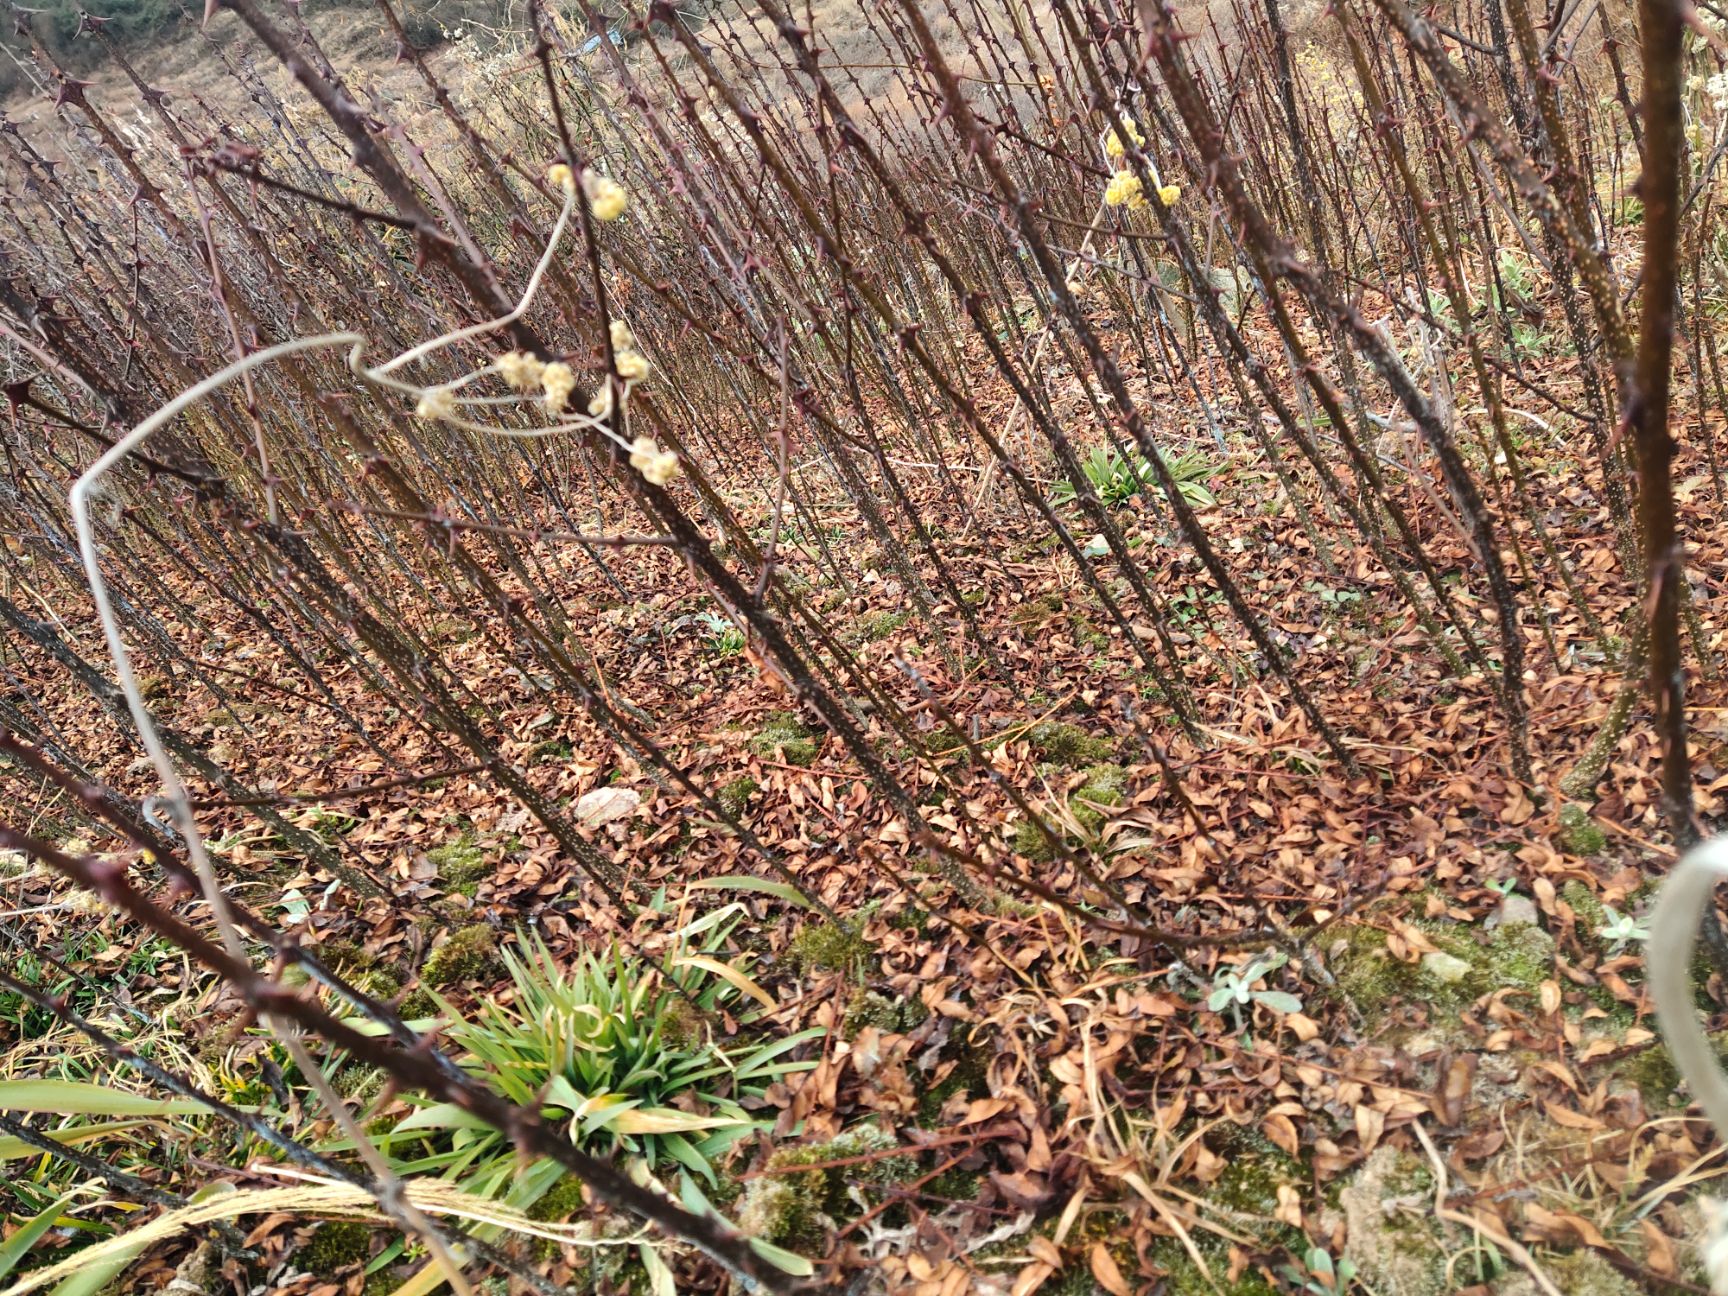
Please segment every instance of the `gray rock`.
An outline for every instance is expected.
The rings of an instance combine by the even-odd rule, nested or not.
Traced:
[[[1424,955],[1422,959],[1422,968],[1427,974],[1444,983],[1451,984],[1462,980],[1471,972],[1471,964],[1450,954],[1436,951]]]
[[[1491,920],[1494,928],[1503,928],[1520,924],[1539,926],[1539,913],[1534,900],[1526,896],[1515,894],[1509,894],[1504,897],[1502,903]]]

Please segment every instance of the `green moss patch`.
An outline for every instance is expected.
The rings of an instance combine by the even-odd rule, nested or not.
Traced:
[[[808,923],[795,934],[791,943],[791,958],[801,971],[821,970],[842,972],[852,976],[862,975],[874,960],[874,949],[862,934],[863,922],[843,920],[839,923]]]
[[[1586,857],[1598,855],[1605,849],[1607,841],[1606,831],[1593,819],[1586,807],[1577,803],[1569,803],[1562,806],[1559,812],[1559,830],[1556,835],[1556,843],[1569,854]]]
[[[873,990],[861,990],[853,995],[847,1006],[842,1023],[842,1036],[850,1042],[866,1027],[873,1027],[883,1032],[905,1033],[929,1016],[929,1009],[917,999],[898,1000]]]
[[[426,986],[436,989],[494,979],[502,972],[495,934],[487,924],[472,924],[454,931],[446,941],[435,949],[422,968],[421,979]]]
[[[307,1274],[319,1277],[328,1277],[369,1257],[371,1231],[365,1224],[351,1221],[330,1221],[319,1225],[308,1241],[297,1250],[294,1257],[295,1266]]]
[[[584,1207],[582,1181],[573,1175],[567,1174],[561,1178],[526,1211],[528,1218],[542,1222],[561,1222],[566,1220]]]
[[[994,1047],[988,1038],[970,1041],[955,1038],[945,1051],[953,1057],[953,1065],[939,1080],[925,1086],[919,1097],[918,1123],[931,1128],[939,1121],[942,1111],[948,1100],[959,1093],[973,1098],[987,1095],[988,1065]]]
[[[1010,615],[1009,621],[1019,629],[1030,629],[1042,624],[1061,611],[1063,607],[1063,600],[1056,594],[1044,594],[1027,600],[1018,606]]]
[[[910,618],[910,613],[905,611],[897,612],[880,612],[863,618],[856,626],[852,642],[861,644],[876,642],[888,637],[905,626]]]
[[[716,796],[716,800],[726,812],[735,818],[739,817],[745,812],[751,799],[759,789],[759,784],[755,779],[745,776],[731,781],[721,788]]]
[[[427,859],[437,871],[439,879],[448,892],[472,898],[476,894],[479,884],[491,870],[484,853],[469,835],[464,835],[460,840],[427,852]]]
[[[1034,751],[1043,759],[1074,768],[1105,762],[1113,755],[1114,745],[1110,740],[1092,736],[1076,725],[1058,722],[1045,722],[1032,726],[1026,736]]]
[[[820,748],[810,729],[792,712],[778,712],[769,717],[761,730],[748,741],[749,749],[759,757],[772,758],[778,753],[780,758],[790,764],[806,767],[813,763]]]
[[[1046,863],[1054,859],[1055,847],[1037,823],[1029,819],[1018,821],[1010,841],[1011,849],[1017,854],[1035,862]]]
[[[378,1000],[392,1001],[403,990],[403,980],[398,970],[355,942],[338,939],[325,941],[316,949],[320,960],[356,988]]]
[[[1087,833],[1096,834],[1102,827],[1107,817],[1103,807],[1114,807],[1123,804],[1127,785],[1126,771],[1120,766],[1112,764],[1098,764],[1085,769],[1086,782],[1072,794],[1069,803],[1070,813]]]
[[[909,1155],[881,1155],[898,1146],[895,1136],[876,1126],[860,1126],[829,1141],[782,1148],[771,1155],[762,1173],[750,1181],[738,1206],[738,1222],[749,1233],[784,1246],[820,1248],[828,1231],[844,1220],[857,1216],[881,1199],[881,1190],[916,1177],[917,1161]],[[852,1164],[832,1165],[843,1160]]]
[[[1510,924],[1488,932],[1451,922],[1419,920],[1414,924],[1439,951],[1416,964],[1403,963],[1386,952],[1387,933],[1363,925],[1348,929],[1343,950],[1334,953],[1332,969],[1344,993],[1364,1016],[1373,1019],[1394,999],[1424,1002],[1437,1011],[1457,1011],[1486,994],[1506,987],[1533,992],[1554,972],[1554,941],[1534,924]]]

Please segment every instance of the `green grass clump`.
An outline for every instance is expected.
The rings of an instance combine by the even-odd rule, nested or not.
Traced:
[[[1106,762],[1113,754],[1113,745],[1109,740],[1095,737],[1075,725],[1059,722],[1043,722],[1032,727],[1027,736],[1034,751],[1044,759],[1075,768]]]
[[[790,1057],[793,1049],[822,1033],[817,1029],[766,1041],[741,1032],[724,1038],[714,1023],[743,1018],[753,1002],[743,988],[712,970],[718,953],[747,978],[748,956],[725,954],[745,908],[733,903],[682,929],[661,962],[652,964],[615,948],[555,956],[537,936],[525,936],[501,957],[513,993],[483,997],[466,1016],[439,1002],[450,1023],[444,1035],[462,1065],[512,1104],[580,1113],[571,1136],[595,1152],[640,1160],[658,1173],[673,1164],[714,1183],[716,1162],[734,1143],[769,1127],[756,1116],[772,1083],[815,1064]],[[513,1142],[501,1131],[471,1129],[464,1114],[449,1105],[424,1104],[393,1131],[386,1151],[400,1165],[421,1167],[431,1158],[460,1163],[462,1187],[481,1196],[497,1196],[515,1185],[521,1174]]]
[[[488,925],[479,922],[455,930],[446,941],[435,949],[422,968],[421,979],[424,985],[435,989],[493,979],[502,971],[495,934]]]
[[[792,712],[778,712],[769,717],[762,728],[749,742],[749,749],[759,757],[772,758],[776,752],[789,764],[806,767],[814,763],[819,747],[810,730]]]

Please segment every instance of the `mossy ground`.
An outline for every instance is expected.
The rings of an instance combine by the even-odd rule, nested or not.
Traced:
[[[1340,948],[1334,947],[1331,969],[1343,993],[1363,1016],[1376,1019],[1396,1000],[1426,1003],[1434,1012],[1454,1012],[1493,991],[1509,987],[1533,993],[1554,971],[1554,941],[1545,933],[1531,924],[1511,924],[1490,932],[1455,922],[1420,919],[1412,923],[1440,952],[1468,966],[1461,976],[1450,980],[1435,975],[1420,962],[1406,963],[1388,953],[1386,932],[1364,923],[1347,928]]]
[[[875,959],[874,949],[862,933],[864,923],[860,920],[844,920],[839,923],[808,923],[796,933],[791,942],[791,959],[802,972],[816,970],[841,972],[851,976],[862,976]]]
[[[425,986],[435,989],[492,979],[503,970],[497,956],[497,941],[493,930],[485,924],[472,924],[455,930],[445,942],[437,947],[426,961],[421,971],[421,981]]]
[[[294,1265],[303,1272],[319,1277],[328,1277],[367,1258],[370,1251],[371,1230],[367,1225],[352,1221],[328,1221],[319,1225],[308,1240],[294,1254]]]
[[[878,642],[888,637],[906,625],[910,618],[910,613],[905,611],[884,611],[864,617],[857,623],[852,636],[853,642],[858,644]]]
[[[842,1036],[849,1041],[855,1039],[862,1028],[873,1027],[883,1032],[904,1033],[929,1016],[929,1009],[919,1000],[898,1000],[873,990],[859,989],[849,1001],[842,1021]]]
[[[755,779],[745,776],[734,779],[723,786],[716,795],[716,799],[723,809],[735,818],[739,817],[747,810],[750,800],[759,790],[760,785]]]
[[[761,1174],[750,1180],[738,1207],[738,1222],[748,1233],[785,1246],[820,1247],[830,1227],[864,1212],[881,1199],[881,1189],[907,1181],[917,1174],[917,1160],[911,1156],[881,1155],[898,1146],[894,1135],[879,1127],[868,1125],[849,1130],[829,1141],[781,1148],[771,1155]],[[837,1161],[852,1161],[843,1167],[827,1164]]]
[[[1074,768],[1107,762],[1113,754],[1114,746],[1109,740],[1093,736],[1076,725],[1059,722],[1044,722],[1034,726],[1027,732],[1027,738],[1035,753],[1046,760]]]
[[[1124,802],[1127,788],[1127,771],[1118,764],[1100,763],[1085,767],[1083,783],[1070,794],[1066,802],[1067,816],[1046,815],[1046,821],[1052,832],[1072,837],[1074,827],[1086,838],[1095,838],[1107,821],[1109,808],[1119,806]],[[1056,847],[1033,819],[1021,819],[1015,826],[1008,845],[1015,853],[1035,862],[1049,862],[1055,857]],[[1057,772],[1047,767],[1048,774]]]
[[[1607,833],[1591,816],[1588,808],[1576,803],[1562,805],[1559,814],[1560,829],[1556,836],[1557,843],[1569,854],[1587,857],[1601,854],[1607,843]]]
[[[1032,819],[1022,819],[1018,823],[1010,840],[1011,848],[1015,853],[1035,862],[1046,863],[1055,858],[1055,847],[1044,831]]]
[[[1069,809],[1074,819],[1089,834],[1096,834],[1102,827],[1106,819],[1106,810],[1100,807],[1114,807],[1122,804],[1126,792],[1127,780],[1126,772],[1121,766],[1112,764],[1096,764],[1084,770],[1086,781],[1070,796]]]
[[[320,960],[356,988],[379,1000],[388,1001],[395,999],[403,990],[403,978],[400,970],[353,941],[336,939],[323,941],[316,951]]]
[[[490,870],[485,854],[476,844],[471,835],[464,835],[460,840],[427,852],[427,860],[436,868],[440,881],[447,892],[472,898],[477,892],[479,884]]]
[[[985,1096],[989,1061],[992,1046],[988,1040],[966,1040],[955,1038],[944,1051],[955,1063],[940,1080],[926,1086],[919,1096],[918,1122],[927,1127],[933,1127],[940,1121],[942,1110],[950,1098],[962,1093],[972,1098]]]
[[[778,712],[768,717],[763,726],[748,742],[749,749],[759,757],[774,758],[779,752],[779,758],[792,765],[807,767],[813,763],[819,750],[819,745],[812,732],[793,712]]]

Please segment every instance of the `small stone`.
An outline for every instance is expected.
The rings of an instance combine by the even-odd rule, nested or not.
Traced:
[[[1492,926],[1502,928],[1523,924],[1534,926],[1539,925],[1539,914],[1535,903],[1531,898],[1516,894],[1507,894],[1493,917]]]
[[[586,826],[598,826],[634,814],[641,801],[640,794],[630,789],[607,786],[595,789],[580,797],[573,808],[578,822]]]
[[[1464,960],[1443,952],[1436,951],[1424,955],[1421,962],[1423,970],[1429,975],[1446,984],[1461,982],[1471,971],[1471,965]]]

